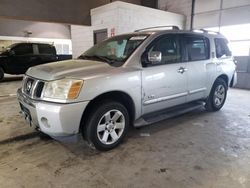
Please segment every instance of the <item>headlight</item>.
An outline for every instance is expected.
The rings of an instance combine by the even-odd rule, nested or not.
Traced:
[[[72,99],[76,99],[78,96],[80,92],[81,88],[83,84],[83,80],[67,79],[63,79],[61,80],[51,81],[46,83],[45,86],[45,88],[43,94],[43,98],[58,99],[63,100]]]

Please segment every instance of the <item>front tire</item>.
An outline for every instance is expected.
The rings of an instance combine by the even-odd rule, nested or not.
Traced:
[[[211,112],[220,110],[223,106],[225,102],[227,95],[227,93],[228,87],[226,83],[223,79],[219,78],[215,81],[215,82],[212,88],[209,96],[206,102],[205,108],[209,111],[211,111]]]
[[[97,109],[92,111],[89,116],[85,126],[82,133],[85,139],[86,139],[90,146],[95,148],[101,151],[106,151],[112,149],[116,147],[120,144],[127,133],[129,126],[130,119],[129,118],[129,114],[125,106],[118,102],[112,101],[108,101],[98,105]]]
[[[2,81],[4,77],[4,72],[2,68],[0,66],[0,81]]]

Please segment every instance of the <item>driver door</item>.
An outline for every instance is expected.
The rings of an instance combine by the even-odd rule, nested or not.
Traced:
[[[36,60],[33,58],[35,58],[33,54],[33,48],[31,43],[21,43],[14,47],[12,50],[14,54],[11,56],[10,57],[10,61],[9,66],[13,73],[18,74],[22,74],[26,72],[26,71],[30,66],[31,61],[32,61]]]
[[[145,65],[142,71],[142,85],[143,89],[142,98],[142,108],[143,114],[146,114],[185,103],[187,99],[187,79],[186,68],[187,64],[182,60],[182,49],[180,43],[179,36],[175,34],[167,34],[158,38],[150,44],[143,56],[146,57],[146,62],[143,62]],[[157,62],[150,62],[148,58],[149,53],[158,53],[161,52],[161,61]]]

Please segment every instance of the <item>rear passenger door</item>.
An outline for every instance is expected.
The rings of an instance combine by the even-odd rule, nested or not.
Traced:
[[[210,59],[210,44],[209,39],[201,35],[189,34],[185,34],[187,35],[183,35],[183,43],[185,51],[184,53],[185,59],[187,63],[187,85],[188,91],[187,102],[205,98],[206,96],[207,91],[208,77],[215,73],[215,68],[214,64]]]
[[[231,52],[228,47],[228,43],[227,39],[223,38],[215,38],[214,41],[215,45],[216,57],[214,61],[216,65],[217,76],[218,75],[225,74],[225,73],[229,76],[229,80],[233,80],[232,85],[233,87],[237,82],[237,74],[235,70],[236,68],[235,62]]]
[[[56,61],[57,60],[56,51],[54,47],[54,46],[47,44],[39,44],[38,47],[40,61],[39,64],[43,64]]]

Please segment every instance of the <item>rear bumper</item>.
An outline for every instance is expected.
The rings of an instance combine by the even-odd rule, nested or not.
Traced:
[[[236,70],[233,76],[229,86],[232,87],[234,87],[237,83],[237,73]]]
[[[21,110],[28,120],[32,126],[39,128],[43,132],[51,136],[69,136],[78,133],[82,116],[85,109],[88,103],[89,102],[83,102],[66,104],[62,104],[40,101],[36,101],[31,99],[22,93],[20,89],[17,92],[18,100],[21,106]]]

